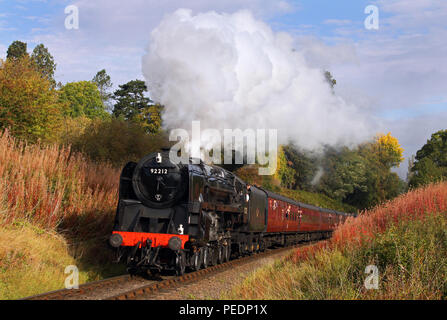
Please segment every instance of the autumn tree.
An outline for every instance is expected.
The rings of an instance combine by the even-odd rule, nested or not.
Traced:
[[[58,103],[57,94],[49,80],[42,77],[29,57],[25,55],[20,59],[9,59],[0,65],[0,128],[8,128],[14,136],[33,142],[39,139],[46,141],[53,141],[56,139],[61,126],[63,106]]]
[[[278,179],[281,185],[286,188],[291,188],[296,184],[295,176],[295,172],[290,161],[288,161],[284,150],[284,146],[281,145],[278,149],[277,158],[277,168],[275,173],[274,178]]]
[[[139,114],[134,118],[142,127],[146,129],[146,132],[153,133],[157,133],[161,130],[162,122],[162,111],[164,106],[157,104],[150,104],[141,110]]]
[[[395,167],[399,167],[400,163],[404,160],[403,155],[403,149],[400,145],[398,141],[395,137],[391,136],[391,133],[386,134],[388,135],[381,134],[377,136],[375,141],[372,145],[371,143],[372,151],[376,155],[378,159],[385,167],[390,168]]]
[[[74,117],[85,116],[91,119],[96,118],[106,118],[110,115],[105,111],[105,107],[102,101],[100,93],[96,85],[90,81],[79,81],[65,84],[59,91],[59,101],[69,106],[66,112],[67,116]]]

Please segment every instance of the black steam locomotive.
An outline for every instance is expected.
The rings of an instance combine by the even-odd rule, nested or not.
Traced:
[[[144,157],[139,163],[129,162],[122,171],[120,179],[119,200],[113,232],[109,240],[110,245],[116,249],[118,261],[125,258],[130,273],[143,271],[157,273],[163,270],[173,270],[179,275],[183,274],[186,268],[196,270],[228,261],[230,258],[262,251],[271,246],[283,246],[299,242],[329,237],[336,225],[344,221],[348,214],[307,205],[281,196],[254,186],[249,185],[232,173],[217,166],[210,166],[198,160],[193,163],[192,159],[186,164],[175,164],[170,161],[168,151],[164,150]]]

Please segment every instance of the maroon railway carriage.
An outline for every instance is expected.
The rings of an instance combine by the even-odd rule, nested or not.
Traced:
[[[350,214],[328,209],[318,207],[299,202],[269,191],[263,190],[267,196],[267,208],[266,228],[263,237],[266,239],[271,239],[270,244],[281,244],[293,242],[325,238],[329,237],[338,224],[343,223]]]
[[[268,207],[267,232],[306,232],[333,231],[337,224],[345,221],[347,214],[333,210],[325,209],[310,205],[298,202],[268,191],[266,191],[268,198]]]

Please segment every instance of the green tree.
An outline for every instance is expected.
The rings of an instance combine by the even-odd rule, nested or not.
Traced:
[[[58,103],[57,93],[52,87],[50,82],[42,77],[35,67],[29,57],[25,56],[18,60],[9,59],[0,65],[0,128],[8,128],[14,136],[34,142],[40,139],[44,141],[56,141],[63,117],[63,106]]]
[[[409,182],[409,187],[417,187],[425,185],[430,183],[444,180],[447,176],[447,168],[437,166],[435,162],[429,157],[425,157],[420,160],[413,166],[412,171],[414,173]]]
[[[67,104],[68,108],[66,112],[67,115],[74,118],[81,116],[85,116],[92,119],[95,118],[106,118],[110,115],[105,111],[105,107],[101,99],[100,93],[97,87],[93,82],[87,81],[80,81],[65,84],[59,91],[59,99],[61,103]]]
[[[110,99],[111,99],[113,95],[109,91],[113,84],[112,84],[110,76],[107,74],[105,69],[102,69],[93,77],[92,82],[96,84],[100,93],[103,102],[109,109]]]
[[[400,146],[398,140],[389,134],[385,135],[379,135],[371,142],[365,143],[359,146],[357,151],[364,160],[366,164],[366,190],[358,190],[346,197],[346,202],[361,208],[368,208],[393,198],[404,191],[405,183],[399,178],[397,174],[391,171],[392,167],[397,167],[403,161],[402,154],[403,150]]]
[[[319,191],[324,193],[334,199],[341,200],[345,200],[348,195],[358,192],[365,192],[368,190],[367,185],[367,177],[366,172],[367,168],[367,164],[364,158],[357,152],[345,147],[339,150],[330,147],[326,147],[325,156],[321,163],[324,173],[320,180],[318,187]]]
[[[374,140],[360,145],[352,150],[346,147],[341,149],[327,148],[320,162],[324,172],[316,188],[330,197],[344,202],[362,209],[371,207],[382,202],[393,198],[405,190],[405,182],[399,178],[397,174],[391,171],[392,168],[397,166],[403,161],[402,154],[403,150],[400,146],[398,140],[389,134],[385,135],[378,135]]]
[[[428,183],[442,180],[447,178],[447,130],[441,130],[432,134],[430,139],[416,154],[415,161],[411,170],[412,174],[409,184],[412,187],[417,187]]]
[[[139,116],[141,121],[141,113],[150,106],[151,102],[152,102],[149,98],[145,96],[145,92],[147,92],[147,87],[144,81],[138,80],[132,80],[125,84],[119,85],[119,89],[114,92],[114,99],[117,101],[114,107],[113,114],[116,118],[121,117],[126,120],[137,120]]]
[[[56,86],[56,82],[54,79],[54,74],[56,69],[56,65],[53,57],[48,50],[43,44],[38,44],[34,49],[31,58],[34,62],[37,68],[41,73],[43,77],[51,82],[54,88]]]
[[[317,171],[317,159],[308,152],[306,152],[291,144],[290,144],[283,147],[284,153],[289,165],[294,171],[294,180],[295,182],[292,188],[297,188],[309,191],[313,188],[311,182]]]
[[[23,42],[16,40],[18,41],[15,41],[8,47],[7,52],[7,59],[9,59],[16,60],[28,55],[27,50],[27,44]]]

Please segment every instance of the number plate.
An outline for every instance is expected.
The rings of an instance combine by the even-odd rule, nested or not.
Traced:
[[[150,171],[151,174],[160,175],[164,175],[168,174],[168,169],[164,168],[151,168]]]

